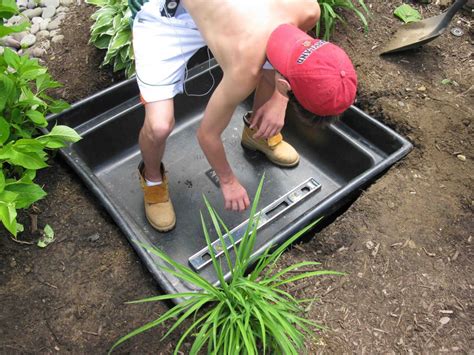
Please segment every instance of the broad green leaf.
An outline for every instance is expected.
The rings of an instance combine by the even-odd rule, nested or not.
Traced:
[[[0,95],[0,112],[4,112],[3,111],[7,103],[16,101],[16,93],[15,84],[13,80],[6,75],[0,73],[0,91],[3,95]]]
[[[13,192],[17,194],[16,201],[15,199],[17,209],[30,207],[30,205],[46,196],[46,192],[38,185],[33,183],[20,183],[13,183],[5,185],[5,191]]]
[[[35,170],[43,168],[47,166],[42,155],[38,153],[25,153],[14,148],[12,144],[10,144],[0,149],[0,161],[1,159],[5,160],[11,164],[16,165],[23,167],[27,169],[33,169]]]
[[[394,11],[394,15],[399,18],[406,23],[415,22],[420,21],[422,18],[421,14],[415,9],[408,4],[402,4],[401,6],[397,7]]]
[[[77,133],[75,130],[67,126],[61,125],[57,125],[52,128],[51,132],[46,135],[46,136],[54,138],[62,139],[66,142],[76,142],[82,139]]]
[[[49,104],[48,109],[51,113],[59,113],[71,107],[70,106],[67,102],[66,102],[62,100],[54,100]]]
[[[15,33],[21,32],[27,29],[30,25],[28,22],[22,22],[22,23],[12,26],[4,26],[0,25],[0,38],[6,36],[10,34]]]
[[[13,143],[13,147],[16,151],[26,153],[37,153],[41,155],[43,155],[40,153],[43,153],[44,145],[39,141],[35,139],[23,138],[25,139],[20,139],[16,141]]]
[[[0,169],[0,192],[1,194],[4,190],[5,186],[5,178],[3,170]]]
[[[8,122],[6,121],[4,117],[0,116],[0,146],[4,144],[6,142],[10,135],[10,126]]]
[[[21,79],[29,81],[30,80],[34,80],[39,76],[44,74],[48,71],[47,70],[46,68],[33,68],[26,70],[21,73]]]
[[[54,241],[54,232],[52,228],[48,225],[46,225],[43,231],[43,233],[42,237],[38,240],[37,245],[38,247],[43,248],[47,247],[48,245]]]
[[[31,111],[26,112],[27,117],[28,117],[37,125],[41,127],[45,127],[47,126],[47,122],[43,114],[38,111],[34,111],[30,110]]]
[[[0,3],[0,18],[5,19],[9,19],[10,17],[18,12],[18,8],[15,0],[1,0]]]
[[[16,237],[16,236],[18,232],[18,226],[16,220],[17,213],[14,204],[2,202],[0,199],[0,220],[8,231],[14,236]]]
[[[9,48],[5,48],[4,51],[3,56],[7,65],[9,65],[12,69],[16,70],[19,68],[20,64],[20,58],[18,54]]]

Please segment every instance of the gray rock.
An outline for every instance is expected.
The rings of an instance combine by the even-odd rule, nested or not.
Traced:
[[[21,41],[28,33],[27,31],[23,31],[23,32],[14,33],[11,35],[16,41],[21,42]]]
[[[30,28],[30,33],[34,35],[40,30],[40,25],[38,24],[33,24]]]
[[[35,8],[26,10],[21,13],[26,16],[31,19],[31,18],[41,16],[43,12],[43,8],[39,7]]]
[[[42,57],[46,54],[46,50],[44,48],[38,47],[36,47],[31,49],[31,55],[38,58]]]
[[[54,30],[50,31],[50,32],[49,36],[52,37],[54,37],[60,34],[60,29],[58,29]]]
[[[34,24],[39,24],[44,21],[42,17],[34,17],[31,19],[31,23]]]
[[[73,4],[73,0],[60,0],[60,4],[64,6],[69,6]]]
[[[42,15],[43,19],[45,19],[51,18],[55,15],[56,11],[56,8],[53,6],[48,6],[46,7],[45,8],[44,6]]]
[[[42,41],[38,46],[38,47],[42,48],[46,51],[50,49],[50,41],[46,39]]]
[[[62,12],[63,13],[57,13],[56,17],[55,18],[55,19],[59,19],[62,20],[66,17],[66,13]]]
[[[51,20],[52,19],[47,18],[49,19],[43,19],[43,20],[40,24],[40,30],[46,30]]]
[[[16,49],[18,49],[21,47],[20,42],[15,39],[11,36],[6,36],[2,38],[0,38],[0,45]]]
[[[38,41],[45,39],[48,39],[50,36],[50,32],[45,30],[40,30],[42,31],[39,31],[36,35]]]
[[[57,13],[65,13],[69,12],[69,8],[64,6],[61,6],[56,9]]]
[[[30,47],[36,42],[36,38],[35,35],[31,34],[27,34],[20,42],[22,48],[26,48]]]
[[[51,40],[51,42],[56,43],[60,43],[64,38],[64,36],[62,35],[58,35],[54,36]]]
[[[51,6],[57,8],[59,6],[60,2],[59,0],[41,0],[40,2],[41,6],[46,7]]]
[[[0,55],[3,55],[4,51],[4,47],[2,46],[0,46]]]
[[[19,9],[23,9],[27,8],[28,2],[28,0],[16,0],[17,5]]]
[[[59,18],[57,18],[53,20],[48,24],[47,29],[51,31],[51,30],[55,30],[59,29],[60,23],[61,23],[61,19]]]
[[[33,9],[37,7],[36,1],[34,0],[28,0],[27,4],[27,8],[29,9]]]
[[[25,21],[28,19],[22,16],[16,15],[17,16],[13,16],[9,19],[8,19],[6,24],[9,26],[13,26]]]

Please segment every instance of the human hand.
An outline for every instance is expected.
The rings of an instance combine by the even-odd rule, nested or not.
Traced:
[[[243,211],[250,206],[250,201],[247,193],[245,189],[234,176],[228,181],[220,181],[221,189],[224,197],[225,209],[235,211]]]
[[[278,134],[281,130],[284,124],[287,101],[281,100],[269,100],[256,111],[253,116],[250,128],[254,129],[256,127],[258,128],[257,132],[254,134],[253,138],[257,139],[262,138],[267,139]]]

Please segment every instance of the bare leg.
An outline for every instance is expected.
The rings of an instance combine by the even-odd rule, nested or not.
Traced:
[[[145,104],[145,121],[139,135],[139,143],[142,156],[145,166],[145,178],[151,181],[162,181],[160,166],[164,153],[166,144],[166,140],[173,129],[174,125],[174,115],[173,98],[167,100],[159,101]]]
[[[274,79],[275,75],[275,70],[263,70],[263,74],[257,86],[254,97],[253,106],[252,110],[255,112],[266,102],[270,99],[274,92],[275,88],[275,83]]]

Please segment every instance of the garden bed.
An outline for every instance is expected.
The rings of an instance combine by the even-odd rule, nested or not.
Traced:
[[[344,352],[432,352],[467,353],[474,348],[472,337],[473,291],[473,178],[472,128],[473,106],[472,35],[467,24],[469,17],[464,13],[458,14],[451,25],[464,29],[464,36],[456,37],[448,32],[434,42],[415,52],[380,58],[376,51],[400,24],[391,14],[400,1],[369,1],[373,16],[370,22],[370,32],[365,37],[354,18],[352,29],[340,27],[332,39],[348,51],[357,68],[360,83],[357,105],[411,140],[415,147],[412,153],[362,193],[355,203],[323,230],[283,255],[280,265],[309,260],[322,261],[324,268],[347,272],[349,276],[323,279],[295,285],[291,292],[303,298],[319,295],[322,300],[308,309],[308,317],[331,328],[319,341],[307,340],[309,352],[339,353]],[[2,230],[0,241],[0,295],[2,302],[0,317],[0,349],[4,352],[105,352],[118,337],[162,313],[166,304],[123,305],[127,301],[158,293],[157,286],[106,212],[71,170],[59,159],[51,159],[51,168],[40,173],[40,179],[49,196],[29,212],[37,215],[39,225],[51,224],[56,234],[56,241],[43,250],[35,246],[15,244]],[[72,103],[114,83],[114,76],[98,68],[102,54],[87,44],[90,23],[87,19],[94,9],[84,4],[72,6],[63,28],[64,42],[48,53],[47,65],[54,77],[65,85],[56,94]],[[127,342],[120,351],[129,352],[169,353],[174,345],[174,338],[160,341],[164,329],[156,329]],[[29,215],[22,215],[27,230],[19,239],[26,242],[38,237],[29,231]],[[423,6],[424,17],[440,13],[437,5]]]

